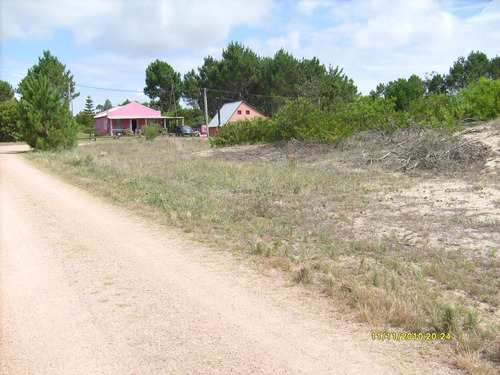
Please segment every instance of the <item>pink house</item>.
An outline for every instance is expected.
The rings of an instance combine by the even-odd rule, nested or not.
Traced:
[[[223,126],[228,123],[235,122],[240,120],[251,119],[257,117],[268,118],[260,112],[243,101],[236,101],[238,102],[227,103],[222,106],[220,110],[220,126]],[[208,132],[209,136],[213,136],[217,134],[217,129],[219,126],[219,117],[217,113],[208,125]]]
[[[154,123],[166,129],[167,120],[177,119],[176,120],[182,119],[182,124],[184,124],[184,118],[180,117],[172,117],[162,116],[161,112],[150,108],[136,102],[132,102],[123,106],[117,106],[99,113],[94,116],[95,120],[95,128],[100,135],[112,135],[121,134],[126,129],[131,129],[136,134],[140,134],[140,129],[146,124]]]

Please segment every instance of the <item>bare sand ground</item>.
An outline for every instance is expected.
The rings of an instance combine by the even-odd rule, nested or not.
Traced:
[[[279,277],[270,278],[253,271],[226,253],[215,252],[177,232],[167,229],[123,209],[112,206],[33,167],[17,152],[26,148],[21,145],[0,146],[0,374],[330,374],[453,373],[450,369],[419,357],[413,343],[372,341],[369,328],[342,322],[323,300],[310,297],[301,287],[292,287]]]

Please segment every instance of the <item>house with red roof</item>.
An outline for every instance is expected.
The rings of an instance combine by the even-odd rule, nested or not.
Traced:
[[[162,116],[160,111],[155,110],[134,101],[125,105],[113,107],[105,111],[98,113],[94,116],[95,122],[94,127],[99,135],[113,135],[122,134],[125,129],[129,129],[139,135],[142,127],[147,124],[155,124],[166,129],[167,127],[167,122],[171,120],[182,120],[182,125],[184,125],[184,117],[172,117]]]
[[[266,116],[245,102],[243,101],[233,102],[224,104],[219,111],[220,115],[220,123],[219,120],[219,114],[215,115],[208,125],[208,132],[209,136],[214,136],[217,132],[217,128],[231,122],[236,122],[240,120],[251,119],[257,117],[267,118]]]

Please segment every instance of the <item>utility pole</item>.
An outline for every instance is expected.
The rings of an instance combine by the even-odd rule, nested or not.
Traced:
[[[207,128],[206,131],[208,137],[208,116],[207,99],[206,88],[203,89],[204,93],[204,110],[205,124]]]
[[[218,126],[219,128],[221,124],[220,111],[219,97],[216,98],[217,102],[217,106],[218,120]]]
[[[176,121],[176,126],[178,126],[177,109],[175,97],[174,90],[173,82],[173,78],[171,75],[171,90],[172,96],[171,94],[173,104],[174,106]]]

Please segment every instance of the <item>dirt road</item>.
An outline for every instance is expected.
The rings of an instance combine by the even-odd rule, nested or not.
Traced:
[[[367,330],[342,324],[320,302],[312,303],[298,287],[291,287],[278,279],[272,280],[250,270],[228,255],[213,252],[175,232],[166,229],[122,209],[114,207],[31,166],[22,155],[13,153],[22,146],[0,146],[0,374],[349,374],[436,373],[435,364],[424,363],[404,344],[372,341]]]

